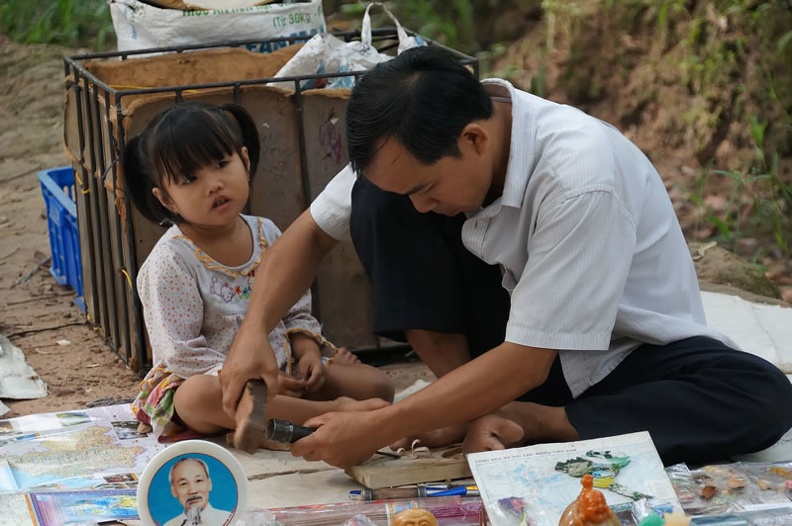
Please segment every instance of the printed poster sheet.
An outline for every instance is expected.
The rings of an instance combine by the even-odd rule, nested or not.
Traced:
[[[0,515],[0,526],[45,526],[137,518],[135,495],[139,477],[152,457],[166,447],[152,436],[137,432],[137,423],[128,403],[82,410],[30,415],[0,421],[0,509],[14,511]]]
[[[594,477],[594,487],[602,491],[612,509],[623,510],[619,517],[623,523],[630,524],[636,507],[680,507],[673,487],[648,432],[641,432],[592,440],[554,444],[545,444],[505,450],[468,454],[467,459],[493,526],[529,525],[540,526],[558,526],[561,515],[568,505],[576,499],[582,488],[581,479],[586,473]]]

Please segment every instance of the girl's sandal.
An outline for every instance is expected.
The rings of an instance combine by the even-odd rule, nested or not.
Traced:
[[[246,384],[236,410],[236,428],[234,434],[234,447],[251,453],[258,449],[264,437],[266,426],[266,397],[267,391],[266,384],[261,380],[249,380]]]

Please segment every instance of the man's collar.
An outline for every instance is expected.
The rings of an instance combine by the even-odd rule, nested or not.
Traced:
[[[506,206],[518,208],[522,206],[526,181],[522,181],[526,174],[520,173],[526,165],[526,145],[520,143],[518,130],[523,129],[521,118],[524,105],[519,93],[509,81],[497,78],[483,79],[482,84],[486,87],[491,86],[501,88],[496,90],[490,89],[489,92],[499,97],[507,94],[511,102],[512,120],[509,149],[509,158],[505,176],[502,196],[479,212],[488,217],[495,215],[501,206]]]

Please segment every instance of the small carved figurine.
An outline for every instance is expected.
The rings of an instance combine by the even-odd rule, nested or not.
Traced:
[[[604,494],[600,491],[593,488],[593,477],[589,474],[585,474],[581,479],[582,489],[576,500],[571,503],[564,511],[559,521],[559,526],[622,526],[619,520],[608,506]]]
[[[665,526],[689,526],[691,519],[685,516],[685,514],[680,510],[675,510],[671,513],[666,513],[663,517]]]
[[[393,517],[392,526],[438,526],[437,520],[431,512],[422,508],[409,508],[398,513]]]

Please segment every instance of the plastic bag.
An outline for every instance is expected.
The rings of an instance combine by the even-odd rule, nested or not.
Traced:
[[[188,11],[160,8],[138,0],[108,0],[119,51],[125,51],[174,46],[190,46],[230,41],[259,40],[263,43],[247,47],[252,51],[264,53],[271,52],[289,44],[277,38],[293,36],[307,37],[327,31],[321,0],[314,0],[291,3],[273,3],[248,7],[197,11]]]
[[[388,60],[391,56],[378,52],[372,44],[372,31],[369,11],[374,6],[380,6],[395,25],[399,42],[397,52],[400,53],[410,48],[427,44],[418,36],[409,37],[397,19],[382,3],[372,2],[367,5],[362,22],[360,41],[346,42],[328,33],[320,33],[311,38],[274,77],[294,77],[308,75],[342,73],[367,70],[379,63]],[[300,88],[305,89],[324,87],[331,88],[352,88],[356,78],[352,75],[323,79],[309,79],[301,81]],[[269,84],[289,89],[294,87],[294,82],[273,82]]]

